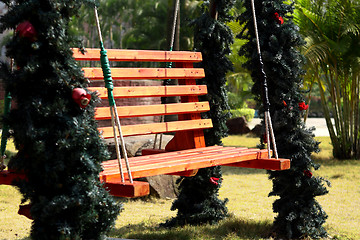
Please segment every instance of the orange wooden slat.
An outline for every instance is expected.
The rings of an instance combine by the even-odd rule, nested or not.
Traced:
[[[131,167],[134,167],[157,164],[160,162],[175,163],[181,161],[185,158],[190,159],[195,159],[202,156],[208,156],[212,155],[213,156],[217,154],[223,154],[225,151],[227,154],[236,153],[250,153],[250,152],[259,154],[259,149],[239,148],[231,147],[213,146],[201,148],[194,149],[189,149],[180,151],[160,153],[155,160],[153,156],[146,155],[148,156],[139,156],[135,158],[131,158],[130,163]],[[103,166],[106,171],[113,169],[118,170],[118,160],[109,160],[102,163]],[[122,162],[124,161],[122,158]]]
[[[159,97],[182,96],[188,96],[203,95],[207,94],[207,85],[177,86],[138,86],[118,87],[114,87],[113,92],[114,98],[118,99],[121,98],[128,98],[149,97]],[[89,87],[88,89],[93,92],[98,91],[99,97],[103,99],[107,99],[108,95],[108,90],[104,87]]]
[[[256,154],[258,150],[251,149],[247,149],[243,150],[235,148],[222,148],[224,149],[215,150],[211,152],[197,153],[199,152],[190,153],[186,155],[181,154],[175,157],[173,156],[169,156],[165,154],[159,156],[155,159],[152,157],[148,159],[144,159],[138,163],[137,159],[132,159],[130,165],[132,171],[137,171],[138,169],[151,168],[157,168],[158,166],[162,167],[165,163],[169,166],[173,166],[179,164],[183,164],[186,160],[188,164],[193,164],[194,162],[198,162],[204,159],[214,159],[220,156],[228,156],[232,154],[237,155],[239,154],[251,156],[251,158],[256,159]],[[112,162],[109,164],[103,165],[105,172],[118,171],[119,167],[117,163]],[[195,168],[191,168],[190,170],[197,169]],[[125,164],[122,159],[122,164]]]
[[[170,122],[156,123],[144,124],[132,125],[128,125],[122,126],[122,132],[124,136],[130,136],[150,134],[160,133],[164,133],[180,131],[188,130],[201,129],[211,128],[212,124],[211,119],[199,119],[201,120],[179,121]],[[102,137],[106,139],[113,137],[113,132],[112,127],[101,127],[103,128],[98,128]]]
[[[174,140],[178,146],[171,145],[167,146],[167,149],[172,148],[174,149],[179,148],[189,148],[193,147],[197,148],[206,146],[204,135],[204,132],[201,130],[196,130],[192,132],[183,133],[175,135]],[[197,119],[201,119],[201,115],[198,113],[188,113],[190,114],[179,115],[179,120],[191,119],[192,120]],[[196,80],[187,78],[186,79],[182,79],[178,80],[180,86],[181,85],[192,85],[196,84]],[[182,96],[181,98],[181,102],[197,102],[198,100],[198,96]],[[193,68],[193,64],[189,63],[185,63],[183,62],[181,63],[176,63],[176,67]],[[187,143],[182,143],[181,138],[189,139]]]
[[[134,178],[161,174],[165,174],[183,172],[194,170],[201,168],[223,165],[227,163],[240,160],[242,161],[256,159],[256,151],[237,151],[234,149],[230,151],[217,151],[210,154],[198,154],[194,156],[183,156],[175,158],[152,158],[153,161],[149,161],[136,164],[135,162],[131,162],[130,165],[131,171]],[[103,174],[106,175],[110,175],[114,173],[119,173],[119,166],[105,166]],[[125,164],[123,162],[123,167]]]
[[[164,115],[179,114],[195,112],[199,113],[201,112],[205,112],[210,110],[209,103],[207,102],[197,102],[195,103],[181,103],[167,104],[147,105],[129,106],[117,107],[117,111],[120,119],[121,118],[136,117],[151,116]],[[95,118],[98,120],[111,119],[111,115],[109,107],[96,107]]]
[[[111,49],[107,49],[107,53],[109,61],[121,61],[142,62],[146,61],[153,62],[198,62],[202,61],[202,56],[200,52],[180,51],[172,51],[146,50],[131,50]],[[73,48],[73,57],[77,60],[100,61],[100,49],[94,49],[90,48],[86,49],[86,53],[84,54],[80,53],[78,48]]]
[[[290,168],[290,160],[288,159],[282,159],[278,158],[280,159],[258,159],[255,161],[252,160],[239,162],[235,163],[229,164],[226,166],[237,167],[253,168],[257,169],[276,170],[286,170]]]
[[[150,187],[148,182],[146,182],[134,181],[133,183],[127,182],[114,182],[108,181],[107,182],[105,178],[101,179],[101,180],[105,182],[104,187],[108,190],[111,195],[118,197],[131,197],[129,198],[138,197],[142,197],[150,194]]]
[[[154,79],[180,79],[184,78],[191,79],[199,79],[205,77],[204,69],[198,68],[138,68],[111,68],[111,75],[114,80],[131,80]],[[83,68],[84,76],[92,80],[103,80],[103,73],[101,68]]]
[[[207,154],[209,155],[200,154],[196,157],[192,156],[182,158],[181,160],[174,158],[173,162],[166,158],[162,161],[159,155],[148,155],[154,157],[152,158],[158,162],[154,164],[144,164],[136,166],[131,166],[132,176],[135,178],[154,175],[171,173],[172,172],[188,171],[190,170],[214,166],[234,163],[237,162],[253,160],[257,159],[258,153],[265,150],[252,150],[244,152],[242,149],[237,152],[232,149],[228,153],[226,147],[222,151],[214,152],[214,154]],[[102,175],[106,175],[107,179],[116,178],[119,171],[114,168],[107,169],[106,167],[103,173],[102,171]],[[133,158],[129,159],[131,163]]]
[[[129,158],[131,168],[143,167],[148,166],[153,166],[166,162],[166,164],[171,165],[177,162],[182,162],[184,157],[191,159],[203,154],[203,156],[211,154],[217,153],[224,147],[218,146],[213,146],[199,149],[190,149],[182,151],[170,152],[158,154],[156,158],[153,156],[141,156],[134,158]],[[102,163],[104,170],[102,174],[106,175],[114,173],[119,173],[119,166],[117,160],[109,160]],[[176,175],[182,175],[187,174],[186,177],[191,171],[194,175],[195,171],[195,170],[186,171],[176,172],[175,176]],[[126,166],[124,161],[122,158],[122,166]],[[234,148],[227,148],[230,149],[236,149]],[[167,172],[163,174],[168,174]],[[178,157],[181,156],[181,159]]]
[[[191,158],[192,157],[198,156],[200,154],[204,154],[208,155],[210,153],[218,152],[222,150],[224,147],[220,146],[212,146],[208,147],[194,149],[190,149],[179,151],[171,152],[159,153],[158,158],[159,156],[160,161],[165,161],[176,160],[179,156]],[[139,165],[151,164],[155,162],[154,157],[152,156],[146,155],[144,156],[137,156],[136,158],[132,158],[131,163],[132,166]],[[102,163],[104,169],[110,169],[116,167],[118,167],[118,161],[116,160],[109,160]],[[227,147],[227,149],[232,150],[237,149],[237,151],[242,150],[240,151],[244,151],[248,149],[249,148],[243,148]]]
[[[141,176],[150,174],[151,175],[155,174],[156,175],[169,173],[174,172],[188,171],[190,170],[210,167],[227,164],[228,162],[235,161],[240,161],[251,160],[256,158],[256,153],[251,153],[247,154],[243,153],[237,153],[229,154],[223,153],[221,154],[205,156],[201,155],[196,159],[184,159],[175,163],[171,164],[167,163],[163,163],[155,164],[146,168],[145,166],[133,167],[132,171],[134,178],[138,178]]]

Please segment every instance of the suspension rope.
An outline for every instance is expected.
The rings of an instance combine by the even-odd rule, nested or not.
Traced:
[[[268,155],[271,156],[271,149],[270,138],[271,136],[271,141],[273,145],[274,153],[275,158],[278,159],[277,147],[273,130],[270,112],[270,106],[268,94],[267,76],[264,70],[264,65],[262,59],[260,46],[258,30],[257,25],[254,0],[251,0],[252,13],[253,17],[254,27],[256,40],[258,56],[259,56],[260,70],[263,80],[263,102],[265,113],[265,125],[266,135],[267,145]]]
[[[175,5],[174,15],[172,29],[171,36],[169,52],[173,51],[173,48],[175,40],[175,35],[177,19],[180,6],[180,0],[176,0]],[[154,149],[156,148],[156,144],[158,135],[160,135],[159,144],[159,148],[157,149],[161,149],[163,133],[159,133],[161,134],[155,134],[155,136],[153,148]],[[173,62],[168,62],[170,63],[166,66],[169,68],[173,68],[172,67]],[[160,122],[162,122],[164,121],[164,117],[162,114],[160,117]],[[167,85],[166,82],[167,81],[171,80],[169,79],[164,81],[164,85]]]
[[[127,170],[130,183],[133,183],[133,180],[129,164],[127,153],[125,146],[125,143],[122,132],[119,118],[113,93],[113,85],[110,66],[109,61],[107,56],[107,52],[104,47],[101,31],[98,15],[97,9],[95,6],[94,10],[97,28],[98,33],[100,41],[100,54],[101,66],[103,71],[105,86],[108,91],[108,98],[111,115],[111,119],[113,128],[114,138],[116,151],[121,177],[121,182],[125,182],[123,169],[121,161],[121,154],[119,146],[118,133],[120,138],[120,143],[122,150]]]
[[[170,45],[170,51],[174,50],[173,49],[175,38],[176,25],[177,21],[178,14],[180,2],[179,0],[176,0],[175,7],[173,22],[171,38]],[[171,63],[172,65],[172,62]]]

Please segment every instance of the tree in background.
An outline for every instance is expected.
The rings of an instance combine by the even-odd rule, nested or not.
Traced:
[[[326,121],[333,147],[333,154],[335,158],[342,159],[360,159],[360,59],[359,25],[360,3],[356,1],[347,0],[325,1],[298,0],[296,5],[297,9],[296,19],[301,31],[307,42],[304,48],[304,54],[308,61],[308,71],[313,82],[317,82],[320,92],[321,99]],[[330,98],[327,98],[326,92],[330,94]],[[330,121],[332,117],[334,122]]]
[[[228,101],[230,108],[234,110],[238,110],[250,107],[254,109],[255,102],[254,104],[253,96],[251,90],[253,84],[250,72],[242,66],[247,60],[244,56],[240,56],[238,53],[240,49],[247,41],[243,39],[235,38],[234,42],[231,46],[231,53],[228,57],[233,64],[234,71],[228,73],[226,77],[227,79]],[[235,19],[226,24],[230,27],[230,28],[234,36],[238,35],[243,29]],[[245,11],[242,0],[236,0],[232,15],[238,16]],[[237,115],[232,111],[232,117]]]
[[[202,117],[211,118],[214,126],[211,130],[205,132],[205,140],[207,146],[216,145],[222,145],[221,139],[227,135],[226,120],[228,116],[226,112],[229,108],[227,102],[227,97],[225,88],[226,80],[225,76],[228,71],[232,70],[232,64],[226,56],[231,52],[230,46],[233,42],[233,36],[231,30],[225,23],[232,19],[229,13],[234,4],[234,0],[215,0],[210,3],[207,0],[204,5],[204,13],[192,22],[195,29],[194,41],[196,51],[201,51],[203,56],[203,61],[201,65],[205,70],[205,78],[200,80],[199,84],[207,84],[208,90],[208,95],[201,101],[209,101],[211,110]],[[195,177],[180,178],[179,197],[173,203],[171,210],[178,210],[177,215],[165,224],[169,226],[189,224],[216,223],[228,216],[228,211],[226,207],[227,199],[221,201],[218,197],[218,193],[222,182],[222,177],[221,166],[210,168],[200,169]]]
[[[252,103],[253,96],[251,92],[251,88],[253,84],[250,73],[245,69],[241,66],[247,61],[243,56],[239,56],[238,53],[242,45],[246,43],[244,40],[238,39],[234,39],[235,41],[231,48],[232,53],[229,57],[230,61],[234,64],[234,71],[227,74],[227,79],[228,101],[229,105],[231,109],[240,109],[249,107],[248,102]],[[237,35],[238,33],[232,29],[234,35]],[[234,22],[233,23],[238,26],[238,23]]]
[[[172,13],[174,10],[174,0],[148,0],[144,1],[136,0],[99,0],[99,9],[98,9],[101,27],[104,34],[105,45],[111,48],[142,49],[169,50],[169,44],[170,40],[166,38],[171,35],[172,21],[173,23]],[[72,18],[71,28],[73,33],[83,38],[85,47],[97,47],[98,42],[96,28],[93,12],[84,6],[80,12],[79,17]],[[193,19],[199,9],[199,4],[197,0],[181,1],[180,11],[181,21],[179,21],[180,41],[181,50],[189,50],[193,44],[192,39],[192,32],[189,26],[189,19]]]
[[[18,1],[3,1],[10,9],[1,18],[0,30],[15,29],[15,35],[7,45],[7,56],[14,59],[17,68],[12,73],[4,64],[1,69],[1,74],[6,84],[6,88],[11,94],[16,103],[16,107],[5,120],[13,131],[12,136],[19,153],[10,160],[9,168],[26,173],[27,181],[17,182],[23,197],[22,203],[30,202],[30,213],[33,220],[31,235],[32,239],[103,239],[113,224],[119,212],[119,207],[99,182],[100,163],[107,158],[106,146],[100,138],[94,118],[94,107],[97,100],[96,94],[88,94],[86,90],[87,82],[72,56],[71,46],[72,40],[68,35],[68,24],[70,19],[86,1],[66,0],[20,0]]]
[[[328,192],[321,177],[313,176],[312,171],[320,168],[311,158],[311,153],[319,151],[319,143],[315,141],[312,130],[305,127],[302,117],[307,106],[301,89],[303,80],[302,76],[304,72],[303,68],[304,58],[295,48],[305,44],[299,34],[299,30],[292,20],[293,6],[285,4],[280,0],[257,0],[255,3],[262,56],[265,71],[267,75],[270,105],[270,113],[273,118],[273,126],[278,148],[279,157],[291,159],[291,169],[284,171],[275,171],[269,172],[269,176],[273,183],[273,191],[268,195],[280,197],[273,204],[273,210],[277,215],[274,222],[274,234],[280,238],[296,239],[304,237],[318,238],[325,237],[327,233],[323,226],[327,216],[315,197],[324,195]],[[240,54],[246,56],[249,60],[244,66],[252,72],[252,77],[254,82],[253,91],[259,106],[259,113],[264,113],[262,102],[263,89],[259,58],[257,51],[251,4],[251,0],[245,0],[245,6],[247,10],[239,18],[241,24],[245,24],[246,29],[239,37],[249,40],[247,44],[241,49]]]

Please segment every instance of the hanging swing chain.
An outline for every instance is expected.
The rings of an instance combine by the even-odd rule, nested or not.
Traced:
[[[107,52],[104,47],[103,42],[100,25],[97,10],[95,6],[94,10],[97,28],[98,33],[100,41],[100,52],[101,64],[104,76],[105,86],[108,91],[108,97],[111,115],[111,119],[112,123],[114,136],[116,152],[120,171],[121,177],[121,181],[125,182],[123,169],[121,161],[121,153],[120,153],[118,137],[116,129],[117,128],[119,134],[120,140],[120,145],[121,145],[124,158],[127,170],[130,183],[133,183],[133,180],[128,159],[127,152],[125,147],[125,143],[122,132],[119,117],[117,111],[116,104],[113,95],[113,86],[109,61],[107,57]]]
[[[262,59],[260,46],[258,30],[257,25],[257,21],[256,17],[254,0],[251,0],[252,13],[253,17],[255,36],[256,37],[257,51],[259,58],[260,67],[261,73],[263,80],[263,101],[265,113],[265,124],[266,136],[268,153],[269,157],[271,156],[270,143],[270,135],[272,142],[274,151],[274,155],[277,160],[278,158],[277,147],[273,130],[270,112],[270,106],[268,94],[267,78],[266,74],[264,70],[264,65]]]
[[[174,42],[175,40],[175,36],[176,26],[179,9],[180,4],[180,0],[176,0],[175,4],[175,8],[173,21],[172,30],[171,34],[170,47],[169,51],[173,51]],[[159,145],[159,149],[161,149],[162,143],[162,139],[163,135],[164,134],[160,133]],[[158,134],[155,134],[153,149],[155,149],[157,140]],[[164,117],[165,116],[161,115],[160,119],[160,123],[164,121]],[[173,61],[168,64],[168,68],[172,68]]]

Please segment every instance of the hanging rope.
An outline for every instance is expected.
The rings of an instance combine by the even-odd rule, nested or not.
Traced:
[[[171,38],[170,45],[170,51],[174,50],[173,49],[175,38],[176,25],[177,21],[178,14],[180,2],[179,0],[176,0],[175,7],[173,22]],[[171,69],[172,62],[170,62],[170,67]]]
[[[270,105],[268,95],[267,77],[265,72],[264,69],[264,65],[262,59],[258,32],[256,16],[255,9],[254,0],[251,0],[252,13],[253,17],[254,27],[256,40],[258,56],[259,56],[260,70],[263,80],[263,102],[265,113],[265,125],[266,135],[267,145],[268,155],[271,156],[271,149],[270,138],[271,136],[271,141],[273,145],[274,153],[275,158],[278,159],[278,155],[277,150],[275,138],[273,130],[271,118],[270,113]]]
[[[178,0],[176,0],[175,5],[174,15],[172,29],[171,36],[169,52],[173,51],[173,48],[175,40],[175,35],[177,19],[180,5],[180,1]],[[160,134],[159,145],[159,150],[160,148],[161,150],[163,133]],[[156,145],[158,134],[155,134],[155,136],[153,148],[154,150],[156,147]],[[164,117],[162,114],[160,117],[160,122],[162,122],[164,121]],[[166,67],[171,68],[172,68],[172,66],[173,62],[169,62],[168,66]],[[169,81],[170,79],[164,81],[164,85],[167,85],[166,81]]]
[[[133,184],[133,180],[129,164],[127,153],[125,146],[125,142],[123,136],[120,122],[117,111],[115,100],[113,94],[113,85],[110,66],[109,61],[107,56],[107,52],[104,47],[100,26],[97,10],[95,6],[94,10],[97,28],[98,33],[100,41],[100,54],[101,66],[103,71],[105,86],[108,91],[108,98],[111,115],[111,120],[113,128],[114,138],[116,151],[121,177],[121,182],[125,182],[123,169],[121,161],[121,151],[120,153],[118,134],[119,134],[121,146],[128,174],[129,180]]]

